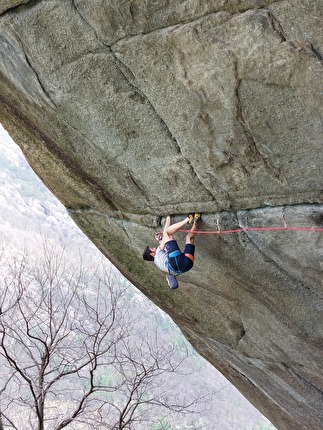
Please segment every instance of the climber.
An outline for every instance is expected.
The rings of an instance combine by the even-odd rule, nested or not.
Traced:
[[[197,213],[193,214],[189,214],[183,221],[171,225],[171,221],[170,216],[167,216],[162,235],[156,232],[155,237],[159,244],[157,248],[147,246],[143,253],[143,258],[148,261],[154,261],[157,267],[163,271],[167,272],[171,275],[177,275],[188,271],[193,267],[195,246],[194,241],[195,234],[194,232],[197,228],[197,224],[201,217],[201,213]],[[173,239],[173,235],[183,227],[184,225],[193,223],[191,230],[186,236],[186,242],[184,252],[181,252],[176,240]],[[178,285],[172,287],[170,284],[171,280],[168,276],[167,279],[170,288],[177,288]]]

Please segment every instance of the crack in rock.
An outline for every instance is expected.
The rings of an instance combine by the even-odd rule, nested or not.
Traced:
[[[49,104],[54,108],[56,107],[56,103],[55,102],[52,98],[42,82],[42,81],[39,74],[35,68],[33,66],[26,51],[24,50],[23,50],[25,57],[27,63],[30,68],[33,72],[43,92],[48,100]]]
[[[236,82],[235,92],[236,100],[236,114],[237,120],[244,130],[245,134],[247,140],[251,151],[264,166],[268,173],[272,176],[282,184],[286,182],[282,172],[280,169],[275,167],[270,163],[268,158],[262,154],[256,139],[252,132],[251,127],[250,127],[244,114],[240,96],[240,88],[242,80],[239,78],[238,69],[238,61],[239,60],[235,59],[235,65],[234,69]]]
[[[153,104],[147,95],[137,86],[135,84],[136,79],[131,69],[118,58],[117,54],[113,51],[112,46],[107,45],[100,37],[95,29],[80,11],[76,3],[76,0],[71,0],[74,8],[76,12],[80,15],[82,19],[94,32],[99,42],[106,46],[109,51],[113,56],[115,60],[117,68],[121,71],[120,72],[126,81],[132,88],[136,94],[140,97],[145,100],[156,116],[159,120],[164,129],[168,135],[173,145],[177,152],[185,161],[189,167],[192,174],[201,184],[209,194],[210,198],[214,199],[213,193],[208,189],[205,186],[198,176],[194,168],[189,159],[186,158],[183,154],[180,146],[177,140],[160,114],[156,110]]]
[[[323,63],[323,56],[318,50],[314,48],[312,44],[306,41],[297,40],[293,40],[289,39],[287,33],[285,32],[281,23],[275,15],[269,9],[264,9],[264,15],[267,19],[273,31],[281,37],[281,42],[288,42],[292,47],[292,48],[298,52],[302,52],[308,55],[315,57],[319,62]]]
[[[31,3],[33,5],[37,2],[42,0],[7,0],[7,4],[9,1],[9,5],[7,7],[5,4],[5,0],[2,0],[3,4],[4,3],[1,7],[0,5],[0,16],[13,11],[23,5],[27,5],[27,3]]]
[[[137,93],[146,100],[165,130],[178,154],[180,154],[182,158],[186,162],[189,167],[192,174],[201,184],[209,194],[212,199],[214,199],[214,197],[210,190],[208,190],[200,179],[189,159],[184,156],[179,143],[175,136],[172,133],[167,124],[160,114],[156,110],[153,104],[149,98],[139,87],[135,85],[135,77],[133,73],[130,68],[121,61],[113,51],[112,52],[117,62],[117,66],[124,77],[128,83],[134,90]]]

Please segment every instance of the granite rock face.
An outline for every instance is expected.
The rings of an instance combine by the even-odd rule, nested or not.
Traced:
[[[197,235],[196,263],[193,270],[181,276],[179,291],[168,291],[163,274],[141,258],[142,249],[153,242],[153,232],[160,229],[168,213],[177,221],[193,209],[204,213],[200,229],[213,231],[251,227],[323,227],[323,5],[321,0],[248,0],[242,1],[208,0],[124,0],[29,0],[4,0],[0,6],[0,121],[23,150],[34,170],[65,205],[76,222],[111,261],[139,288],[159,306],[169,313],[198,350],[241,390],[244,395],[280,429],[296,430],[301,429],[321,430],[323,426],[323,281],[323,234],[316,231],[289,230],[277,231],[246,230],[242,233]],[[178,233],[179,242],[184,244],[184,233]]]

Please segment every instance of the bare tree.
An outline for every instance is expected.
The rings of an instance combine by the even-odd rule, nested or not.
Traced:
[[[0,279],[0,373],[2,384],[0,388],[0,430],[7,428],[16,429],[59,430],[64,428],[75,429],[107,429],[120,430],[142,428],[145,421],[153,421],[157,415],[164,417],[172,414],[193,412],[196,400],[176,398],[176,378],[166,387],[161,383],[167,374],[179,375],[182,362],[185,358],[178,357],[173,345],[160,345],[157,329],[152,338],[141,324],[141,318],[132,316],[127,305],[128,290],[113,271],[103,266],[86,266],[81,258],[73,263],[61,246],[51,246],[45,241],[42,256],[33,257],[29,255],[12,256],[1,266]]]

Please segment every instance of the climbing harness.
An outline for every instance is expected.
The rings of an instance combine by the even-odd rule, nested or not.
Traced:
[[[178,275],[182,273],[182,272],[179,268],[178,262],[176,257],[177,257],[182,254],[180,250],[177,250],[172,252],[168,255],[167,269],[168,268],[170,274]],[[169,258],[175,258],[175,262],[177,267],[176,268],[176,269],[169,264]]]

